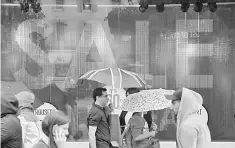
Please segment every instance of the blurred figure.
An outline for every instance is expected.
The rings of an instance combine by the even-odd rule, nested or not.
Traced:
[[[1,98],[1,148],[22,148],[22,129],[20,123],[20,121],[17,117],[18,106],[18,102],[17,98],[13,95],[11,94],[7,94],[3,92],[2,91]]]
[[[172,101],[172,108],[177,115],[177,132],[176,136],[177,140],[177,144],[178,148],[206,148],[210,147],[211,139],[211,137],[209,129],[207,124],[208,120],[208,115],[206,109],[202,106],[203,100],[200,94],[186,88],[181,88],[176,90],[173,94],[174,95],[166,95],[166,98]]]
[[[23,91],[15,95],[19,102],[19,106],[18,117],[20,120],[20,121],[22,128],[22,133],[23,147],[26,148],[31,148],[41,139],[42,133],[40,121],[36,115],[34,115],[34,110],[33,105],[34,107],[34,101],[35,97],[34,94],[31,93],[27,91]]]
[[[67,115],[70,121],[69,128],[69,135],[68,140],[71,141],[75,141],[74,137],[76,134],[76,129],[75,125],[76,121],[75,122],[75,117],[73,109],[70,104],[66,103],[65,106],[65,111],[64,111],[66,115]]]
[[[39,141],[33,148],[65,148],[65,143],[69,134],[68,131],[69,126],[69,122],[70,122],[67,116],[61,111],[53,111],[45,117],[42,123],[42,130],[47,137]]]

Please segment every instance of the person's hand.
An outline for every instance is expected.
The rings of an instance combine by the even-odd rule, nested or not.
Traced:
[[[113,104],[111,102],[108,106],[110,110],[110,112],[113,112],[114,110]]]
[[[65,134],[62,130],[55,130],[54,136],[54,140],[57,146],[57,148],[65,148],[65,143],[67,139],[67,138]]]
[[[150,133],[151,137],[155,137],[156,133],[155,131],[151,131]]]
[[[153,122],[152,121],[151,128],[153,131],[157,131],[158,126]]]

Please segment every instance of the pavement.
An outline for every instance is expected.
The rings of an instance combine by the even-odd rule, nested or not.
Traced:
[[[210,148],[235,148],[235,142],[212,142],[212,144]],[[66,147],[73,148],[89,148],[89,143],[87,142],[67,142]],[[165,142],[160,142],[161,146],[161,148],[176,148],[175,142],[167,142],[163,141]]]

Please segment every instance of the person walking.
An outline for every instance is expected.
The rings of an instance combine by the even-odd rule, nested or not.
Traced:
[[[10,93],[6,93],[2,92],[1,97],[1,148],[22,148],[22,130],[21,126],[20,121],[17,117],[18,107],[18,101],[17,99],[14,95]]]
[[[132,116],[133,112],[122,111],[119,117],[121,129],[121,133],[123,133],[124,130],[126,125],[129,121],[129,120]],[[130,95],[131,94],[137,93],[141,91],[137,88],[133,87],[134,88],[128,88],[126,91],[126,97]]]
[[[87,118],[87,123],[89,134],[89,139],[90,147],[93,148],[108,148],[112,147],[111,143],[110,134],[110,125],[109,121],[110,115],[112,111],[113,110],[112,105],[108,106],[107,105],[109,101],[108,97],[107,90],[106,88],[96,88],[93,92],[93,96],[94,102],[89,112],[89,114]]]
[[[192,90],[185,88],[181,88],[176,90],[173,94],[174,95],[165,95],[167,99],[172,101],[172,108],[177,115],[177,133],[176,131],[177,147],[180,148],[209,148],[211,143],[211,137],[209,129],[207,124],[208,120],[208,116],[207,112],[203,106],[202,107],[203,100],[202,96],[198,93]]]
[[[133,112],[121,111],[121,113],[119,117],[121,129],[121,133],[123,133],[124,129],[125,129],[126,125],[129,121],[133,114]],[[149,111],[148,112],[143,115],[143,116],[147,123],[149,128],[150,129],[153,122],[152,119],[152,113],[153,112]],[[126,97],[132,94],[140,92],[141,91],[137,88],[133,87],[132,88],[128,88],[126,91]]]

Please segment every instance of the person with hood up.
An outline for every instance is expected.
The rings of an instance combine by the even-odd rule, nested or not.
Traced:
[[[23,148],[32,148],[42,137],[43,133],[41,128],[41,124],[39,119],[34,113],[34,107],[33,109],[35,97],[34,94],[31,93],[27,91],[23,91],[15,95],[19,102],[19,106],[18,117],[20,120],[22,128],[22,132]]]
[[[173,94],[174,95],[166,95],[167,99],[172,101],[172,108],[177,115],[177,133],[176,131],[177,147],[180,148],[209,148],[210,146],[211,141],[211,137],[209,129],[207,124],[208,120],[208,115],[205,109],[202,105],[203,101],[202,96],[196,92],[186,88],[181,88],[176,90]]]
[[[22,148],[22,130],[21,126],[20,121],[17,117],[18,105],[18,101],[16,97],[12,94],[10,93],[6,93],[2,92],[1,97],[1,148]]]

